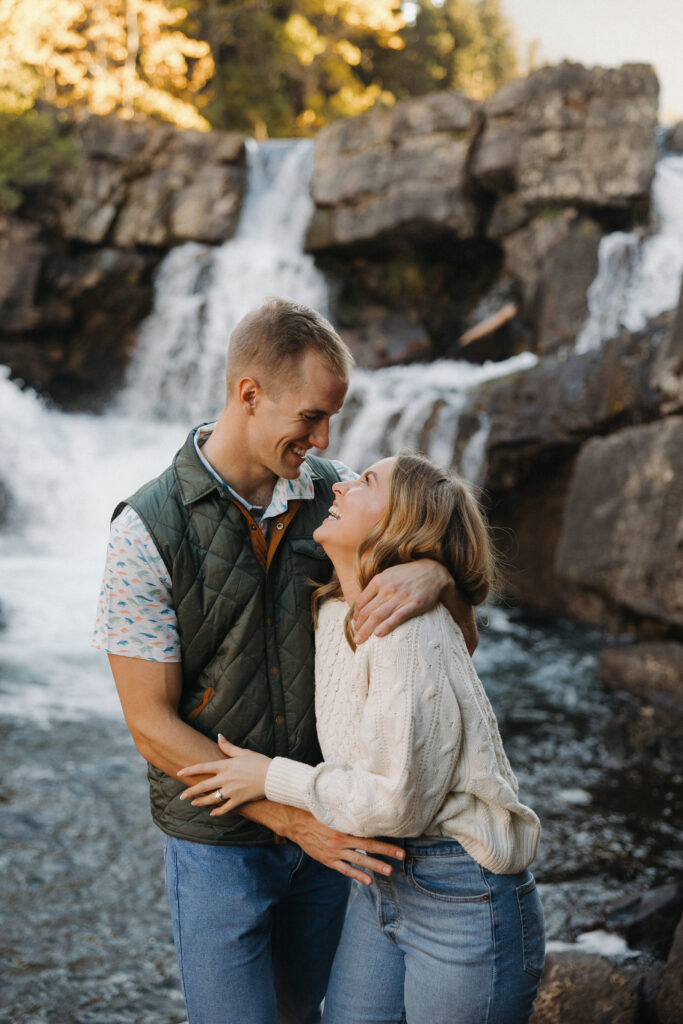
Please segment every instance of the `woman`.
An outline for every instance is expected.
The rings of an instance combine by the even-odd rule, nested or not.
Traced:
[[[389,878],[377,876],[370,887],[355,885],[325,1000],[324,1024],[364,1024],[371,1021],[406,1021],[410,1024],[503,1024],[528,1020],[544,962],[544,918],[529,865],[535,856],[540,828],[536,814],[517,800],[517,783],[505,754],[491,706],[472,665],[459,628],[442,605],[355,649],[350,629],[351,608],[367,581],[387,566],[425,556],[443,562],[472,606],[485,600],[492,582],[493,560],[486,526],[477,503],[463,484],[419,456],[401,455],[375,463],[356,481],[337,484],[329,515],[314,534],[334,564],[337,578],[316,592],[316,715],[324,763],[314,767],[237,748],[219,739],[229,760],[184,768],[179,775],[210,775],[182,795],[197,805],[214,805],[213,814],[226,813],[243,802],[263,797],[309,810],[325,824],[353,834],[397,838],[407,855]],[[216,809],[216,790],[224,803]]]

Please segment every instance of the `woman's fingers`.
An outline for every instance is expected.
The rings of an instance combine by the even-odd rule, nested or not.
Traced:
[[[222,734],[218,734],[218,744],[220,748],[227,756],[232,757],[238,756],[245,752],[245,748],[241,748],[229,742]]]
[[[187,776],[214,774],[223,766],[224,760],[197,764],[182,768],[177,773],[177,777],[181,778]]]

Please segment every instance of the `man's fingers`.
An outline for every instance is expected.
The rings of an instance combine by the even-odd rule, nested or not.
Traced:
[[[379,584],[374,576],[355,601],[354,606],[354,618],[358,615],[365,612],[366,607],[376,595],[378,590]]]
[[[346,861],[342,860],[338,860],[328,865],[343,875],[353,879],[365,885],[371,885],[373,880],[372,877],[366,874]]]
[[[374,631],[375,636],[385,636],[402,623],[418,615],[420,611],[420,605],[414,601],[403,605],[391,615],[383,619]]]
[[[396,596],[387,598],[378,598],[364,619],[357,625],[354,624],[354,635],[357,643],[362,642],[368,638],[379,625],[383,621],[394,614],[399,604]]]
[[[405,860],[405,850],[401,847],[382,840],[363,838],[357,838],[358,847],[367,854],[377,854],[399,860]]]

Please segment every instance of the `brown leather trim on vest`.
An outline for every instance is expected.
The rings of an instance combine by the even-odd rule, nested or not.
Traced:
[[[193,721],[215,695],[215,688],[209,687],[204,691],[200,703],[186,716],[186,722],[189,723]]]
[[[254,553],[264,571],[267,569],[267,547],[265,538],[260,528],[248,511],[239,501],[231,497],[230,499],[243,515],[249,526],[249,535]]]
[[[287,527],[293,518],[301,503],[301,499],[294,499],[289,502],[286,512],[274,519],[271,524],[267,554],[266,570],[268,569],[279,546],[286,532]]]

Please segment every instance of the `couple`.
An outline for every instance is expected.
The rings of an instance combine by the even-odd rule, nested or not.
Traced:
[[[316,1022],[324,994],[326,1021],[362,1024],[366,1021],[450,1022],[523,1021],[530,1014],[543,959],[542,915],[529,866],[540,832],[536,816],[518,801],[516,783],[502,748],[496,723],[463,641],[476,642],[471,607],[487,595],[491,569],[485,524],[466,488],[417,456],[380,461],[358,479],[344,466],[306,454],[328,444],[329,421],[345,398],[352,358],[329,324],[307,308],[275,300],[241,320],[229,340],[227,402],[215,426],[193,430],[171,467],[115,510],[96,629],[98,645],[107,650],[127,722],[149,769],[153,818],[165,833],[166,874],[177,952],[190,1024]],[[310,579],[324,584],[315,593],[316,711]],[[365,884],[355,886],[344,924],[348,877]]]

